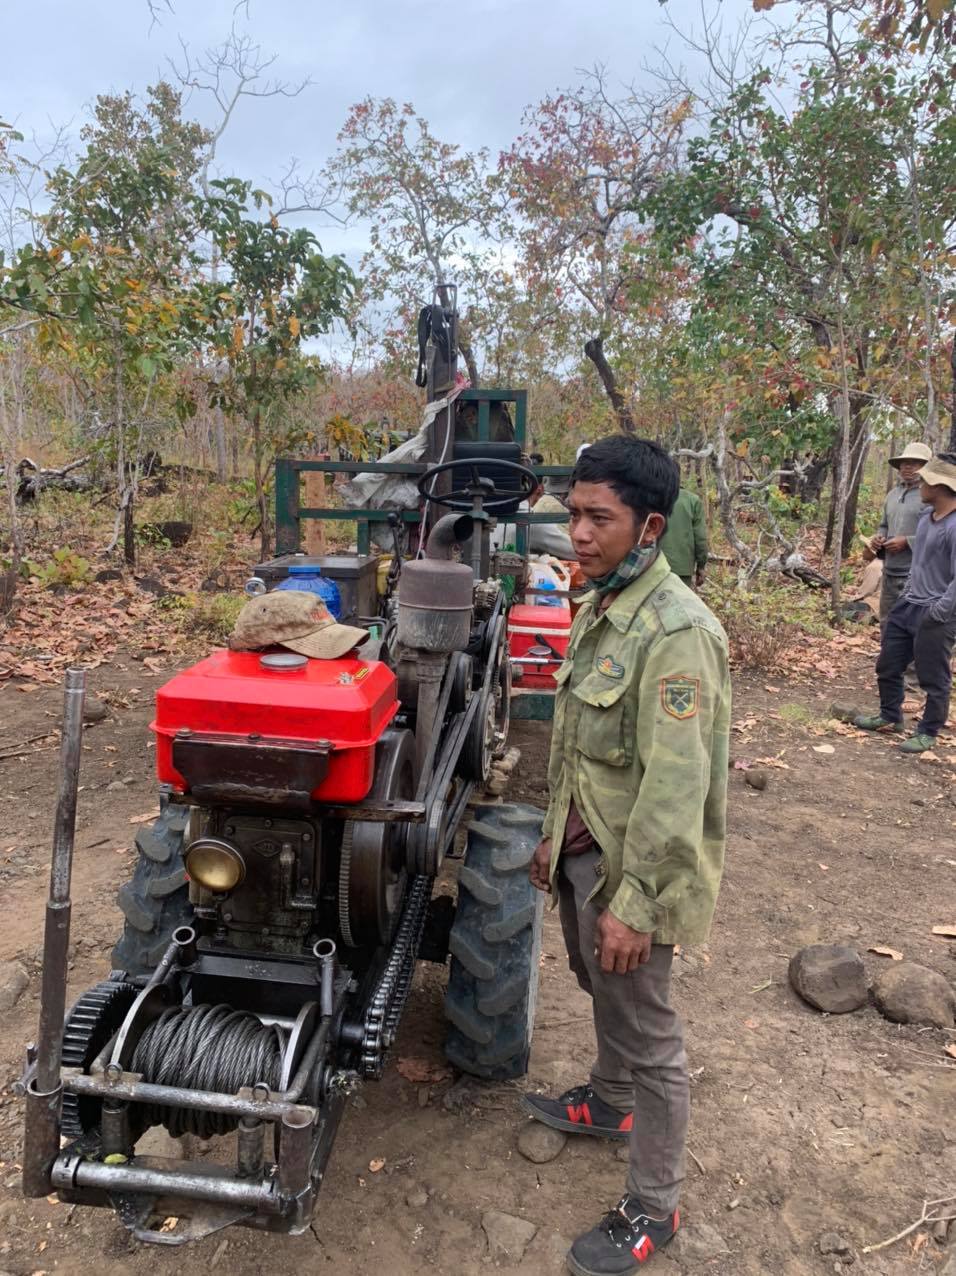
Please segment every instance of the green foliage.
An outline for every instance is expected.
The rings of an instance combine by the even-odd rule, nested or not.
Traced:
[[[30,578],[35,578],[40,584],[49,589],[62,588],[74,588],[85,585],[92,580],[94,574],[90,561],[68,548],[60,548],[55,550],[49,563],[41,564],[31,560],[25,560],[21,565],[21,573]]]
[[[743,669],[785,670],[788,655],[806,635],[822,636],[828,632],[824,600],[800,585],[775,582],[772,578],[760,577],[745,587],[738,584],[730,572],[716,572],[708,577],[706,600],[727,630],[732,663]]]
[[[225,645],[240,611],[248,599],[243,595],[225,593],[219,594],[206,594],[190,592],[182,596],[167,595],[159,604],[171,617],[179,631],[188,637],[219,645]]]

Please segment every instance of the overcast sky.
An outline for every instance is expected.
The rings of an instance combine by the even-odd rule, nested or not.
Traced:
[[[22,132],[48,133],[52,125],[81,126],[97,93],[141,89],[169,71],[169,58],[181,61],[180,38],[196,53],[225,39],[233,20],[276,59],[272,74],[288,82],[313,81],[298,97],[243,101],[220,147],[220,170],[273,186],[290,157],[297,156],[306,170],[319,167],[331,152],[349,106],[369,94],[412,102],[439,137],[472,148],[487,146],[495,155],[516,136],[523,110],[549,92],[575,84],[580,70],[603,63],[612,81],[647,80],[642,64],[659,60],[654,48],[669,43],[675,57],[686,62],[656,0],[460,0],[455,6],[419,0],[254,0],[236,10],[235,0],[173,0],[173,11],[151,26],[147,0],[34,0],[28,5],[5,6],[3,71],[0,77],[0,118],[15,121]],[[666,11],[682,29],[699,22],[701,0],[669,0]],[[725,23],[731,27],[752,10],[751,0],[720,0]],[[327,229],[320,231],[325,250],[356,249],[356,240]],[[186,110],[207,123],[215,108],[201,95],[195,95]]]

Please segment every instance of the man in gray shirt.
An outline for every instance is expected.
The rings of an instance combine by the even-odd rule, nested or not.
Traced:
[[[900,746],[903,752],[919,754],[933,747],[948,718],[952,678],[951,658],[956,632],[956,453],[942,452],[919,471],[920,495],[926,506],[919,519],[913,546],[911,571],[904,593],[887,618],[876,668],[880,697],[880,713],[859,715],[854,724],[864,730],[899,732],[903,730],[904,671],[913,659],[921,686],[926,693],[926,703],[914,735]]]
[[[883,572],[879,608],[880,623],[883,628],[890,611],[902,595],[909,575],[912,559],[912,550],[918,520],[923,507],[918,476],[920,468],[933,458],[931,450],[926,444],[915,442],[907,445],[900,454],[889,458],[889,464],[899,472],[900,480],[888,494],[884,503],[881,522],[870,543],[874,552],[883,559]]]

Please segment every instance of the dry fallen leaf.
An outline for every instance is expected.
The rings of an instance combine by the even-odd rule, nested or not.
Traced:
[[[827,744],[820,744],[822,745],[812,746],[814,751],[823,754],[834,754],[835,750],[834,746]]]
[[[448,1079],[451,1075],[451,1069],[441,1061],[432,1061],[416,1056],[399,1057],[397,1068],[400,1075],[410,1082],[432,1084]]]
[[[745,1027],[752,1030],[756,1029],[759,1025],[759,1021],[749,1018],[743,1021]]]
[[[903,960],[903,953],[891,947],[880,945],[875,945],[868,948],[868,951],[876,954],[889,957],[895,961],[899,961]]]
[[[823,871],[829,871],[829,867],[826,863],[819,862],[818,867]]]
[[[158,806],[143,814],[129,818],[129,823],[132,825],[142,824],[154,820],[160,814],[160,809]]]
[[[956,1059],[956,1043],[947,1043],[943,1048],[945,1053]]]
[[[174,1216],[169,1216],[164,1220],[159,1229],[160,1233],[168,1233],[174,1231],[178,1224],[178,1217]]]
[[[932,934],[949,938],[956,938],[956,924],[946,924],[942,925],[934,925],[932,928]]]
[[[368,1168],[371,1173],[377,1173],[383,1169],[386,1163],[385,1158],[373,1158],[369,1163]]]
[[[919,755],[919,762],[934,762],[939,760],[938,754],[937,754],[932,750],[928,750]]]

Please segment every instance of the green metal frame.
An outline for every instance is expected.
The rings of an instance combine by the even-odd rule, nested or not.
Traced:
[[[357,525],[356,545],[359,555],[370,553],[372,524],[387,522],[390,513],[396,513],[405,523],[418,524],[421,516],[417,510],[393,511],[367,508],[353,509],[303,506],[301,502],[301,474],[312,471],[328,474],[391,474],[418,478],[431,467],[423,462],[410,463],[308,460],[293,458],[279,458],[276,462],[276,548],[278,554],[298,553],[301,549],[303,520],[354,521]],[[477,442],[490,441],[490,404],[513,403],[515,440],[524,449],[527,436],[527,392],[523,390],[467,389],[459,397],[459,401],[478,403]],[[514,696],[512,711],[513,717],[537,720],[550,720],[553,712],[553,693],[541,690],[529,691]],[[567,515],[522,513],[507,516],[507,522],[516,526],[517,552],[524,554],[527,549],[527,530],[530,524],[567,522]],[[569,475],[572,467],[566,466],[531,466],[540,478]]]
[[[371,545],[371,524],[388,520],[390,512],[397,512],[404,522],[417,524],[421,518],[417,511],[392,511],[366,508],[354,509],[303,506],[301,502],[301,474],[310,471],[330,474],[395,474],[417,478],[429,468],[427,463],[409,463],[301,460],[296,458],[279,458],[276,462],[276,545],[278,554],[299,553],[302,541],[301,526],[303,520],[354,521],[357,525],[357,551],[361,554],[369,554]],[[478,402],[478,442],[488,441],[490,430],[490,406],[493,402],[514,404],[515,441],[523,448],[527,437],[527,392],[523,390],[499,389],[466,389],[459,397],[459,402]],[[530,524],[565,522],[567,515],[536,515],[532,512],[509,515],[507,521],[517,526],[517,552],[524,553],[527,547],[527,528]],[[533,468],[540,477],[569,475],[571,466],[540,466]]]

